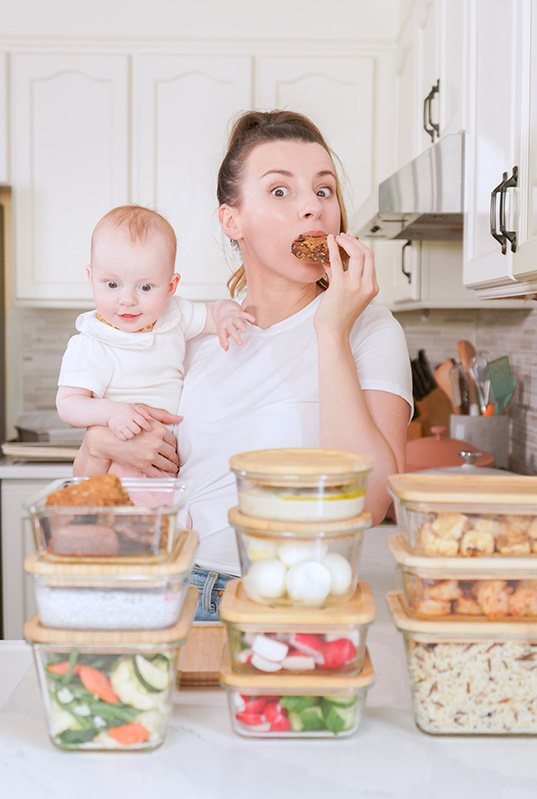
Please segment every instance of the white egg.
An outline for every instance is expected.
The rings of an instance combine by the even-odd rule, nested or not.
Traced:
[[[254,601],[262,601],[268,599],[276,599],[281,597],[285,594],[286,576],[287,570],[284,564],[277,559],[264,559],[253,563],[243,579],[243,585],[244,589],[250,598]]]
[[[251,563],[266,559],[278,558],[278,546],[276,542],[269,540],[253,538],[249,538],[247,545],[247,554]]]
[[[348,560],[343,556],[335,552],[329,553],[323,558],[322,563],[327,567],[331,574],[332,580],[332,586],[329,594],[340,596],[347,592],[352,582],[352,568]]]
[[[319,539],[314,541],[304,542],[291,541],[280,544],[278,548],[278,558],[289,567],[306,560],[316,560],[320,561],[324,558],[328,551],[328,545],[323,541]]]
[[[317,560],[307,560],[294,565],[288,570],[286,585],[289,598],[294,602],[313,607],[322,605],[324,601],[330,592],[332,581],[329,569]]]

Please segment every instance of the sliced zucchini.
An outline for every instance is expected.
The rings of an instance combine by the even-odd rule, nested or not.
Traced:
[[[170,678],[169,663],[162,660],[156,660],[150,661],[142,655],[135,655],[133,659],[135,674],[141,685],[147,690],[151,692],[161,692],[166,690],[169,686]]]

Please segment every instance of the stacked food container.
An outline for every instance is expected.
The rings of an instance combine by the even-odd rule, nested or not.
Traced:
[[[189,485],[177,479],[148,480],[102,475],[88,479],[56,480],[28,506],[37,550],[25,560],[25,569],[33,578],[38,612],[25,624],[24,637],[32,645],[52,741],[61,748],[83,750],[115,749],[124,750],[152,749],[163,742],[172,705],[180,647],[186,642],[197,604],[197,589],[187,587],[198,543],[197,533],[179,528],[176,514],[186,501]]]
[[[219,612],[228,629],[228,646],[220,674],[221,684],[227,691],[233,730],[239,734],[254,737],[323,737],[351,735],[359,728],[367,694],[375,676],[365,645],[368,626],[374,619],[374,606],[369,585],[359,582],[359,561],[364,532],[371,524],[371,515],[364,507],[366,483],[371,467],[370,460],[353,453],[316,449],[278,449],[241,453],[229,461],[237,480],[239,505],[229,511],[229,519],[236,532],[243,577],[227,584]]]
[[[417,473],[389,477],[390,490],[395,499],[398,524],[402,533],[391,537],[388,543],[400,570],[403,590],[389,593],[388,603],[396,625],[403,634],[416,724],[425,732],[441,734],[537,734],[537,477],[421,475]]]

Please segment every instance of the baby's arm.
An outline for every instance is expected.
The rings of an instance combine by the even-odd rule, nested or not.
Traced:
[[[108,426],[121,441],[131,438],[142,430],[150,430],[150,416],[146,410],[139,405],[94,397],[91,391],[83,388],[64,386],[59,386],[56,398],[56,406],[61,420],[74,427]]]
[[[238,331],[246,332],[245,320],[254,323],[256,318],[250,314],[245,312],[238,303],[232,300],[222,300],[206,304],[207,312],[207,319],[202,333],[217,334],[222,348],[227,351],[229,348],[229,340],[230,336],[239,346],[243,343]]]

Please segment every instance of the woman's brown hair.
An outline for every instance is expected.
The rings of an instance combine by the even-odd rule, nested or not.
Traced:
[[[296,112],[284,110],[275,110],[270,112],[248,111],[240,115],[233,125],[229,139],[227,151],[219,170],[217,182],[217,197],[220,205],[226,204],[237,208],[240,204],[241,187],[247,158],[256,146],[263,143],[286,140],[320,144],[328,153],[333,161],[335,157],[319,129],[308,117]],[[246,286],[245,266],[241,265],[228,280],[227,285],[232,297],[237,296]],[[346,213],[340,183],[336,173],[336,194],[341,214],[341,233],[346,231]],[[328,287],[327,279],[323,277],[318,283],[324,290]]]

